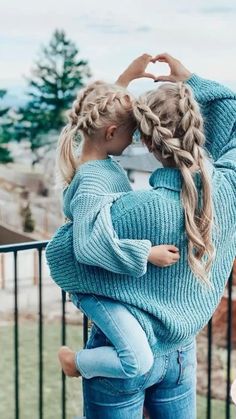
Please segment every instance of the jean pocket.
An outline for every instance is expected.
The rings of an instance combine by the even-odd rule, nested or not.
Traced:
[[[139,377],[135,378],[118,379],[113,378],[99,377],[98,380],[100,383],[109,393],[114,395],[121,394],[125,395],[138,393],[144,386],[145,383],[149,375],[149,372]]]
[[[179,371],[178,377],[177,384],[181,384],[186,382],[195,379],[196,371],[196,347],[195,342],[191,344],[190,344],[184,348],[181,348],[181,349],[177,351],[178,355],[177,359]]]

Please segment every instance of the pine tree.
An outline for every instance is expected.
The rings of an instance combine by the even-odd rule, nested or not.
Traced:
[[[78,50],[75,44],[67,38],[65,32],[57,30],[54,33],[48,46],[43,48],[32,72],[32,77],[28,80],[29,86],[29,93],[30,99],[26,106],[19,110],[19,118],[15,132],[16,139],[27,138],[30,140],[32,151],[36,151],[39,147],[50,144],[50,138],[44,134],[54,130],[59,131],[66,121],[65,111],[70,107],[75,97],[78,90],[83,87],[85,83],[90,76],[90,72],[87,61],[78,58]]]
[[[9,108],[7,107],[1,107],[0,105],[0,163],[7,163],[13,161],[10,152],[7,148],[7,143],[11,140],[11,136],[10,129],[12,127],[12,123],[9,116]],[[1,89],[0,92],[0,100],[4,100],[3,99],[6,94],[6,90]]]

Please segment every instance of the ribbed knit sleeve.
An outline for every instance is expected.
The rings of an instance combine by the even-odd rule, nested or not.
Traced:
[[[120,194],[108,195],[105,196],[85,193],[79,194],[77,193],[71,203],[71,211],[73,215],[73,243],[75,256],[78,262],[93,266],[98,266],[113,272],[123,274],[127,274],[136,277],[142,276],[146,273],[147,267],[148,256],[152,243],[148,240],[119,239],[113,228],[110,211],[111,204],[117,199]]]
[[[226,152],[226,148],[232,148],[233,144],[229,145],[230,142],[233,138],[235,128],[236,114],[236,94],[226,87],[216,82],[204,79],[194,74],[186,82],[193,90],[195,98],[199,102],[204,119],[204,126],[206,138],[206,147],[215,161],[216,161]],[[235,157],[233,153],[231,157]]]
[[[236,129],[232,134],[232,137],[229,142],[222,150],[222,152],[220,157],[215,163],[215,168],[223,173],[225,178],[228,180],[229,185],[231,185],[232,189],[232,194],[234,194],[236,200]],[[230,191],[228,188],[228,193],[230,193]],[[235,207],[236,205],[236,201],[235,202]]]

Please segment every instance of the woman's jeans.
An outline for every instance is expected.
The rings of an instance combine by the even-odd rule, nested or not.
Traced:
[[[107,338],[105,345],[92,349],[84,349],[76,353],[75,359],[77,368],[83,377],[87,378],[98,377],[107,377],[127,379],[128,378],[141,376],[150,370],[153,364],[153,355],[151,350],[145,333],[139,323],[124,305],[116,301],[103,297],[87,294],[71,294],[70,297],[74,304],[90,318],[99,328]]]
[[[158,356],[154,359],[154,363],[150,371],[142,376],[137,378],[121,379],[104,378],[100,377],[89,379],[83,379],[84,401],[85,413],[86,419],[141,419],[143,416],[143,405],[147,408],[150,419],[196,419],[196,352],[195,341],[185,347],[182,347],[166,355]],[[93,327],[87,347],[90,348],[104,345],[105,341],[105,336],[95,327]]]

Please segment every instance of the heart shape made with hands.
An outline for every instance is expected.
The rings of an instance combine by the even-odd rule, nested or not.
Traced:
[[[167,62],[156,57],[153,57],[150,61],[146,69],[146,76],[150,75],[150,78],[157,82],[157,81],[161,81],[162,78],[167,78],[171,77],[171,70],[169,65]],[[154,73],[153,68],[155,65],[155,71]],[[156,72],[157,69],[157,74]]]
[[[144,61],[141,62],[145,65],[145,69],[142,76],[154,79],[154,81],[169,81],[171,82],[184,81],[190,77],[191,72],[185,68],[181,62],[167,53],[163,53],[152,57],[151,55],[145,54],[140,58]],[[152,73],[146,71],[146,69],[150,63],[156,65],[156,63],[162,63],[167,64],[169,70],[169,74],[156,76]],[[162,67],[165,73],[166,66]]]

